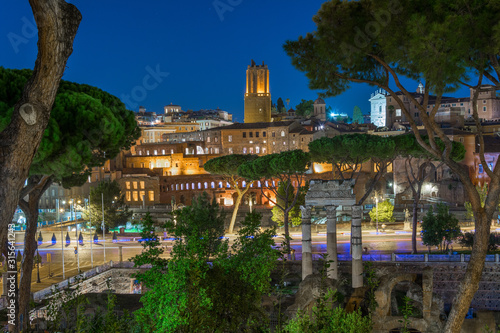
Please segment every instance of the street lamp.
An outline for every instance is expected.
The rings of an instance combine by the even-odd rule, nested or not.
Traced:
[[[65,272],[64,257],[64,253],[63,230],[63,226],[62,220],[60,224],[61,234],[61,246],[62,252],[61,250],[62,258],[62,264],[63,276],[63,280],[65,280]],[[63,213],[64,211],[64,209],[62,207],[60,210],[60,213]]]

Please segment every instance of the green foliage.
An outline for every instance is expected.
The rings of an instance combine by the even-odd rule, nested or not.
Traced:
[[[399,135],[394,137],[393,139],[396,145],[396,150],[398,155],[402,157],[411,157],[425,159],[432,159],[432,155],[423,148],[418,142],[414,134],[410,133],[411,134]],[[466,150],[462,143],[457,141],[452,141],[452,150],[450,154],[450,159],[457,162],[462,161],[465,157]],[[435,138],[436,144],[441,150],[445,150],[445,145],[439,138]],[[429,144],[428,136],[423,135],[422,138],[425,143]]]
[[[112,181],[106,181],[100,182],[98,186],[92,189],[90,193],[90,203],[82,216],[86,219],[91,219],[92,225],[98,229],[102,229],[102,221],[103,217],[102,212],[102,194],[104,194],[104,220],[106,229],[117,227],[117,226],[126,224],[132,214],[125,204],[124,196],[121,192],[120,186],[116,180]]]
[[[464,247],[468,247],[468,248],[472,249],[474,242],[474,237],[475,233],[473,232],[466,232],[462,234],[461,234],[458,240],[459,244]],[[488,250],[489,251],[495,251],[500,245],[500,233],[490,233],[489,237]]]
[[[126,109],[123,103],[117,98],[97,88],[82,84],[78,84],[62,80],[51,113],[51,117],[38,150],[30,168],[30,175],[53,175],[56,181],[62,182],[65,187],[84,184],[91,168],[102,165],[107,159],[114,158],[122,149],[129,149],[136,139],[140,138],[140,130],[137,125],[134,113]],[[31,75],[32,70],[13,70],[0,67],[0,113],[0,132],[4,129],[10,121],[14,105],[21,96],[24,86]]]
[[[444,245],[448,245],[454,239],[455,239],[461,235],[460,228],[458,224],[458,219],[453,215],[449,213],[448,207],[444,204],[437,204],[437,211],[435,215],[432,206],[429,209],[423,220],[421,227],[422,229],[421,233],[422,243],[427,246],[440,246],[441,250],[444,250]]]
[[[332,310],[332,306],[336,299],[336,294],[330,290],[318,300],[317,304],[313,309],[312,316],[305,314],[300,314],[289,322],[283,332],[290,333],[328,333],[332,332],[339,333],[367,333],[371,332],[372,326],[371,318],[362,316],[360,309],[351,313],[347,313],[341,307],[337,307]]]
[[[409,326],[411,323],[410,319],[413,315],[414,313],[413,309],[414,307],[410,298],[406,296],[404,296],[403,300],[403,304],[400,308],[400,310],[404,318],[398,321],[403,325],[400,331],[402,333],[410,333]]]
[[[394,206],[392,205],[388,199],[384,201],[383,201],[378,204],[378,222],[384,223],[389,222],[393,222],[396,220],[395,219],[393,215]],[[377,219],[377,209],[375,205],[369,213],[369,215],[372,221],[376,221]]]
[[[277,112],[280,113],[286,112],[286,107],[285,109],[284,103],[281,97],[279,97],[277,101],[276,108],[277,108]]]
[[[314,101],[312,100],[306,100],[302,99],[301,101],[295,108],[296,115],[300,116],[304,116],[306,117],[312,115],[314,111]]]
[[[375,292],[379,285],[380,281],[376,276],[375,271],[373,268],[373,262],[364,262],[364,270],[365,274],[364,279],[366,284],[369,288],[367,296],[368,300],[368,307],[369,311],[373,314],[376,309],[378,305],[375,296]]]
[[[480,199],[481,203],[481,207],[484,207],[488,193],[488,185],[485,183],[483,187],[482,187],[478,185],[477,184],[476,189],[479,194]],[[468,219],[474,218],[474,212],[472,208],[472,204],[470,202],[466,202],[465,201],[464,206],[466,209],[466,218],[470,218]],[[500,205],[499,203],[499,207],[500,209]]]
[[[288,194],[285,193],[285,183],[280,183],[278,188],[278,192],[280,195],[277,199],[278,206],[274,206],[272,209],[272,221],[276,223],[280,228],[284,223],[284,216],[283,210],[279,207],[285,207],[284,203],[282,198],[288,198],[289,205],[291,205],[295,196],[295,190],[293,186],[289,186]],[[305,186],[300,187],[298,196],[297,200],[295,204],[292,208],[289,213],[289,222],[294,226],[299,226],[302,221],[302,216],[300,206],[305,204],[305,196],[307,193],[309,186],[307,182]]]
[[[286,187],[282,193],[289,194],[293,180],[301,186],[305,172],[309,169],[311,161],[310,154],[300,150],[293,150],[279,153],[262,156],[250,162],[245,163],[240,166],[238,170],[239,175],[248,179],[255,180],[261,179],[270,183],[272,179],[278,179],[280,184]],[[297,191],[294,198],[290,201],[280,194],[277,187],[270,186],[270,190],[273,191],[277,199],[281,199],[283,206],[277,203],[277,207],[283,211],[283,218],[285,230],[285,245],[289,254],[290,252],[290,237],[288,229],[288,213],[294,204],[294,200],[297,200],[301,191]]]
[[[362,112],[360,108],[356,105],[353,110],[353,123],[362,124],[364,123],[364,120]]]
[[[226,155],[211,159],[204,164],[204,168],[208,173],[231,177],[238,176],[238,168],[244,163],[250,162],[254,160],[259,157],[256,155],[252,155],[232,154],[230,155]]]
[[[467,60],[472,59],[480,63],[483,59],[477,56],[478,49],[485,52],[496,50],[491,27],[497,24],[492,18],[491,12],[497,12],[489,2],[468,1],[459,3],[444,0],[438,1],[432,0],[400,3],[389,0],[363,0],[361,1],[329,1],[324,4],[313,19],[316,24],[316,31],[300,37],[295,41],[287,41],[283,47],[292,60],[292,64],[309,78],[310,88],[324,90],[323,96],[335,96],[350,88],[350,82],[366,82],[373,85],[378,84],[384,87],[388,83],[391,73],[384,68],[385,63],[397,74],[416,80],[421,77],[426,83],[426,89],[440,94],[455,90],[461,81],[468,80],[468,69],[476,62]],[[368,28],[376,24],[376,33]]]
[[[140,267],[144,265],[151,265],[151,268],[143,272],[139,272],[134,275],[135,278],[141,281],[148,286],[152,286],[163,273],[167,266],[168,260],[160,257],[165,253],[165,249],[161,246],[160,239],[155,231],[157,224],[148,212],[144,218],[139,223],[141,226],[141,240],[140,242],[143,247],[143,252],[128,260],[133,262],[135,267]]]
[[[191,207],[186,207],[175,213],[176,223],[167,223],[168,233],[176,239],[166,271],[163,266],[157,267],[164,271],[153,280],[144,281],[148,290],[141,300],[144,306],[137,314],[137,320],[146,332],[224,332],[251,331],[266,323],[266,317],[260,306],[261,296],[269,290],[270,273],[279,255],[278,251],[273,249],[274,242],[273,237],[275,230],[260,231],[260,223],[261,215],[257,213],[248,214],[233,245],[229,246],[228,240],[220,240],[224,230],[224,215],[215,202],[211,203],[206,193],[196,200]],[[156,261],[152,260],[153,265],[159,265]]]
[[[385,161],[392,160],[396,155],[396,145],[392,137],[383,137],[374,135],[362,134],[350,134],[348,135],[342,135],[331,138],[324,137],[313,141],[309,143],[309,151],[313,162],[326,163],[332,163],[337,169],[348,168],[347,172],[352,172],[355,168],[359,168],[362,163],[372,159],[375,161]]]

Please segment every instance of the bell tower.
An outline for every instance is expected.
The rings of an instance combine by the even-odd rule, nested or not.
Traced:
[[[248,66],[246,74],[246,91],[244,101],[244,123],[271,122],[271,96],[269,86],[269,71],[267,66],[262,61],[262,65],[258,65],[252,60],[251,65]]]

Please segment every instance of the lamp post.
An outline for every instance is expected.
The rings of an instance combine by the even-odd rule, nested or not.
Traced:
[[[60,224],[61,236],[61,246],[62,262],[63,280],[65,279],[65,273],[64,256],[64,252],[63,231],[62,220]],[[64,211],[63,207],[62,209],[61,207],[60,212],[63,213]]]
[[[92,231],[91,221],[90,206],[90,194],[88,199],[85,199],[86,209],[89,219],[90,237],[90,243],[91,261],[91,266],[93,269],[93,249],[92,244],[93,246]]]
[[[105,265],[106,261],[106,254],[105,249],[106,251],[105,244],[105,229],[104,212],[104,195],[105,194],[101,193],[102,203],[102,220],[103,238],[103,262]]]
[[[376,203],[376,231],[377,235],[379,233],[378,222],[378,196],[375,197]]]

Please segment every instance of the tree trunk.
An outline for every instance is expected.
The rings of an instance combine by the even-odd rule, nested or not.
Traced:
[[[417,246],[416,239],[418,220],[418,205],[419,201],[414,199],[413,206],[412,226],[412,254],[416,254],[417,252]]]
[[[284,222],[285,242],[285,246],[286,252],[288,256],[288,260],[291,260],[291,250],[290,243],[289,224],[289,210],[288,208],[283,211],[284,215]]]
[[[460,333],[462,324],[469,309],[472,300],[478,288],[481,278],[488,249],[488,245],[490,230],[490,222],[493,213],[485,215],[484,210],[480,213],[476,213],[475,222],[475,236],[470,259],[465,275],[458,287],[457,293],[453,301],[450,313],[447,320],[444,332],[449,333]]]
[[[27,227],[25,233],[23,258],[21,268],[21,275],[18,295],[19,303],[19,314],[18,319],[20,324],[19,329],[24,331],[28,329],[29,323],[29,318],[32,274],[33,270],[34,256],[37,246],[36,234],[39,211],[38,210],[40,198],[46,190],[52,183],[51,178],[43,177],[31,176],[28,183],[37,183],[37,185],[33,188],[29,194],[29,198],[27,203],[22,197],[19,201],[19,205],[25,214]]]
[[[233,211],[232,216],[228,230],[228,233],[233,233],[234,228],[237,215],[242,199],[244,195],[244,192],[239,192],[235,202]]]
[[[75,6],[62,0],[30,0],[30,2],[38,29],[38,53],[32,77],[27,82],[20,100],[15,106],[11,121],[5,130],[0,133],[0,188],[0,221],[1,239],[5,239],[8,224],[11,223],[25,181],[28,177],[30,165],[36,153],[49,120],[51,110],[61,78],[64,72],[67,60],[72,52],[72,46],[81,18],[81,14]],[[13,328],[11,324],[8,329],[12,332]]]
[[[29,307],[31,291],[31,285],[34,259],[34,255],[37,247],[36,238],[38,211],[37,207],[33,207],[32,200],[29,201],[29,210],[24,212],[26,216],[26,223],[27,227],[25,233],[23,258],[21,268],[20,282],[18,295],[19,299],[19,324],[21,325],[20,330],[24,331],[27,330],[29,323],[29,313],[30,307]]]

